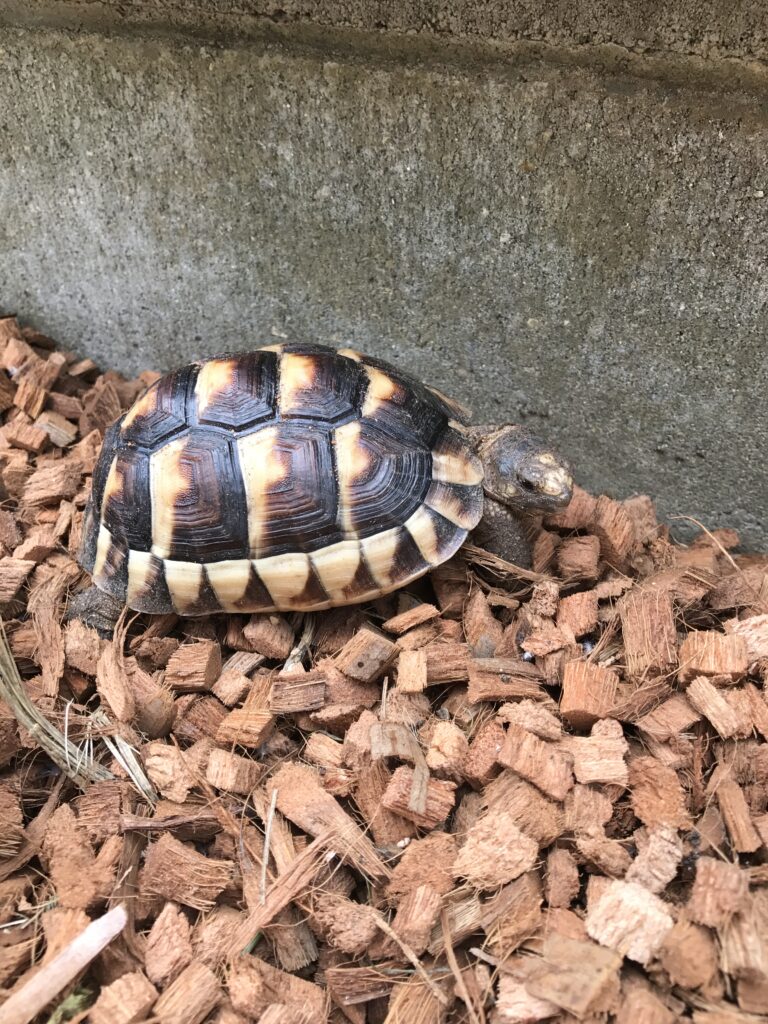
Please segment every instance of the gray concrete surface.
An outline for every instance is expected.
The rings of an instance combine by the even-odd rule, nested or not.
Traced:
[[[539,41],[569,47],[611,45],[646,54],[665,51],[687,56],[765,59],[768,55],[768,5],[762,0],[621,0],[529,0],[4,0],[2,7],[22,18],[48,24],[63,13],[80,24],[106,15],[114,25],[134,22],[173,25],[199,25],[202,20],[216,23],[221,30],[244,16],[268,20],[276,25],[306,24],[380,32],[391,32],[495,42]]]
[[[290,23],[245,21],[233,35],[107,22],[74,32],[71,6],[56,27],[29,8],[17,18],[7,6],[0,38],[0,303],[69,345],[128,372],[288,336],[356,346],[404,365],[472,406],[478,419],[521,419],[556,440],[573,459],[581,483],[620,496],[644,490],[657,497],[662,515],[693,515],[710,525],[739,525],[749,546],[767,546],[766,401],[766,248],[768,244],[768,81],[761,65],[662,54],[606,64],[604,50],[572,60],[568,50],[511,43],[485,49],[345,28],[318,35]],[[757,47],[764,22],[752,32]]]

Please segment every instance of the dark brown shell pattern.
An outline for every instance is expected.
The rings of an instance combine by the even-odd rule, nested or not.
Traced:
[[[134,610],[190,616],[225,611],[317,610],[366,601],[395,590],[453,556],[482,514],[482,470],[464,435],[462,414],[450,400],[383,362],[346,350],[337,351],[317,345],[283,344],[190,365],[161,377],[107,433],[94,474],[80,560],[98,586]]]

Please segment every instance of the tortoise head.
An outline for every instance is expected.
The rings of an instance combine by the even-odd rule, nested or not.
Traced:
[[[491,497],[517,512],[553,512],[568,505],[572,497],[573,483],[570,465],[549,446],[520,426],[503,426],[485,435],[477,449],[484,468],[484,490]]]

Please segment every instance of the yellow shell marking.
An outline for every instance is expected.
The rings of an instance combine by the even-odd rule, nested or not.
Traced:
[[[393,581],[394,556],[398,545],[400,530],[399,526],[359,541],[360,545],[369,567],[371,574],[382,589],[391,586]]]
[[[339,523],[347,539],[356,537],[351,511],[353,500],[353,487],[359,476],[366,472],[370,464],[370,454],[360,443],[361,427],[359,422],[353,421],[334,431],[334,438],[339,485]]]
[[[247,559],[235,559],[206,564],[206,568],[209,580],[219,602],[224,610],[232,608],[244,597],[250,578],[251,562]]]
[[[102,510],[108,506],[110,500],[120,495],[122,491],[122,475],[118,466],[118,457],[113,458],[105,484],[102,499]]]
[[[152,511],[152,552],[160,558],[167,558],[171,550],[175,522],[174,511],[177,501],[189,486],[189,481],[182,468],[181,457],[187,441],[183,438],[169,442],[151,455],[150,462],[150,487]]]
[[[138,416],[149,416],[155,411],[157,406],[156,399],[156,388],[151,388],[140,397],[136,401],[126,414],[121,425],[121,430],[128,428]]]
[[[363,357],[359,352],[350,348],[345,349],[338,349],[338,355],[347,358],[356,362],[361,362]]]
[[[277,436],[277,427],[268,427],[237,440],[238,457],[244,481],[248,514],[248,533],[251,556],[258,557],[262,544],[266,522],[268,517],[268,497],[273,487],[285,479],[288,473],[288,467],[277,457],[275,444]]]
[[[457,494],[448,487],[437,481],[433,481],[425,498],[425,504],[458,527],[468,530],[473,529],[477,524],[477,515],[473,514],[461,500]]]
[[[94,580],[98,580],[102,576],[110,549],[113,543],[111,534],[107,528],[102,524],[100,524],[97,540],[96,553],[92,574]]]
[[[480,461],[473,454],[466,452],[432,452],[432,479],[440,482],[460,484],[467,486],[474,486],[482,482],[484,473]]]
[[[279,390],[278,403],[280,413],[284,415],[289,414],[302,405],[302,392],[311,389],[315,381],[317,366],[315,357],[289,353],[282,355],[279,368]]]
[[[128,580],[126,600],[129,606],[143,594],[146,589],[152,565],[152,555],[148,552],[130,550],[128,556]]]
[[[232,386],[236,378],[237,364],[233,358],[207,361],[200,369],[195,386],[195,393],[197,398],[199,414],[205,413],[209,406]]]
[[[384,372],[374,367],[367,366],[365,367],[369,380],[369,384],[361,411],[363,417],[372,417],[384,403],[392,400],[400,390],[399,386]]]
[[[343,603],[347,598],[343,590],[350,586],[360,565],[361,560],[359,543],[355,540],[347,540],[329,546],[311,554],[310,558],[315,571],[323,587],[334,603]]]
[[[426,561],[433,565],[441,561],[439,549],[438,539],[433,519],[428,509],[423,506],[410,516],[404,525],[411,535],[419,550]]]
[[[304,591],[310,574],[310,563],[307,555],[299,553],[287,553],[281,555],[255,560],[253,564],[259,576],[269,592],[276,606],[282,608],[289,608]]]
[[[178,612],[183,613],[199,599],[202,580],[203,568],[200,564],[166,559],[164,563],[166,581],[174,607]]]

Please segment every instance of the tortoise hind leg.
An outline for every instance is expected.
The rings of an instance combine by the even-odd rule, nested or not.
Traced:
[[[74,596],[70,601],[65,616],[65,621],[78,620],[97,631],[100,637],[111,640],[115,626],[124,607],[124,603],[119,601],[94,585],[92,586]]]

